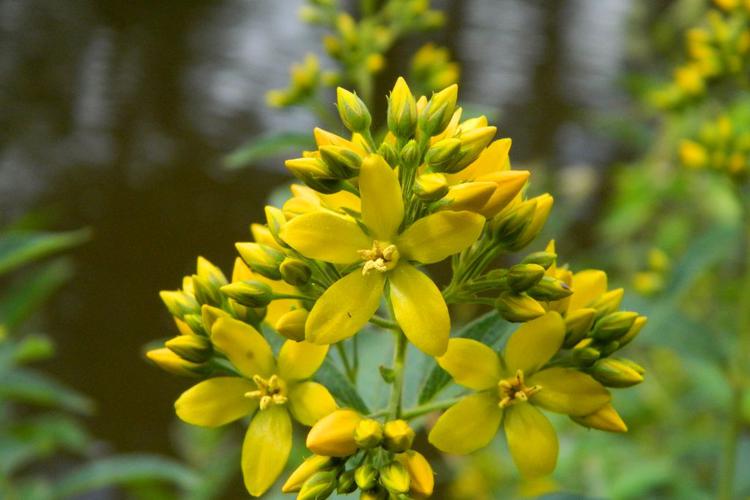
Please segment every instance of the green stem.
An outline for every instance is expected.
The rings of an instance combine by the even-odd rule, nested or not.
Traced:
[[[750,357],[750,199],[740,191],[739,197],[743,210],[742,229],[745,233],[745,247],[740,249],[745,258],[743,281],[738,304],[738,327],[736,343],[730,364],[729,381],[731,388],[731,399],[729,422],[726,428],[726,434],[722,457],[722,469],[720,477],[717,497],[721,500],[732,500],[734,491],[738,449],[743,427],[742,405],[745,392],[748,388],[750,376],[747,372],[746,366]]]
[[[385,329],[394,330],[399,330],[399,325],[394,321],[378,316],[374,316],[370,319],[370,323]]]
[[[339,342],[335,344],[335,345],[340,357],[341,357],[346,373],[347,377],[349,378],[350,382],[355,383],[356,379],[352,366],[350,363],[344,347],[343,343]]]
[[[404,379],[404,370],[406,354],[407,340],[402,330],[399,328],[394,331],[394,351],[392,369],[394,374],[388,408],[388,418],[392,420],[400,417]],[[386,299],[391,318],[395,318],[395,314],[393,305],[390,299],[390,294],[386,294]]]
[[[438,401],[416,406],[402,412],[401,417],[408,420],[436,411],[445,409],[455,404],[461,400],[461,397]]]

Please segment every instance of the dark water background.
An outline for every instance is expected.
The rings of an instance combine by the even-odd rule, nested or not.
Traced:
[[[286,84],[289,64],[319,47],[320,31],[302,24],[296,16],[301,0],[68,0],[1,0],[0,5],[0,222],[7,223],[30,209],[45,209],[56,217],[56,228],[92,227],[95,239],[74,253],[77,275],[45,312],[44,328],[59,344],[59,357],[45,368],[98,402],[98,412],[90,421],[90,430],[120,451],[172,451],[166,429],[174,419],[172,402],[186,383],[146,364],[140,356],[143,343],[175,332],[156,292],[178,286],[183,275],[191,273],[198,253],[229,270],[234,255],[233,242],[248,238],[248,223],[262,219],[262,207],[271,189],[288,181],[280,159],[231,173],[222,168],[223,157],[248,139],[268,131],[308,131],[316,122],[304,111],[269,110],[263,101],[266,90]],[[636,2],[625,0],[455,0],[435,3],[448,10],[447,29],[418,39],[446,43],[463,65],[461,99],[498,112],[500,135],[514,137],[512,157],[517,168],[543,160],[549,167],[536,178],[555,179],[561,168],[590,164],[596,171],[623,153],[614,141],[598,131],[586,118],[623,109],[630,105],[619,84],[626,61],[626,33]],[[403,68],[414,43],[396,48],[392,56]],[[378,86],[383,96],[395,75],[382,74]]]

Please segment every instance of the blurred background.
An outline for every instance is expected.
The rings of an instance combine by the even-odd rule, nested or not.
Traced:
[[[263,220],[263,208],[273,191],[291,182],[282,159],[298,155],[294,148],[252,162],[244,168],[229,168],[226,157],[252,139],[280,131],[308,134],[318,120],[303,108],[268,108],[265,93],[288,84],[289,65],[313,51],[328,65],[320,40],[322,29],[300,21],[297,14],[303,0],[128,0],[0,0],[0,223],[4,226],[30,217],[50,230],[91,229],[90,240],[71,253],[74,274],[59,294],[30,319],[28,329],[44,329],[57,345],[57,356],[41,364],[44,371],[96,401],[96,408],[84,423],[108,451],[175,454],[173,400],[188,384],[145,363],[143,345],[173,333],[173,325],[158,296],[158,290],[178,288],[182,276],[191,273],[198,253],[228,271],[235,256],[234,242],[249,239],[248,223]],[[671,61],[678,60],[683,37],[678,30],[699,17],[707,2],[655,0],[445,0],[432,3],[446,14],[445,27],[413,36],[388,51],[389,66],[376,76],[374,94],[383,100],[398,75],[407,71],[410,54],[428,40],[446,46],[461,68],[459,99],[469,114],[485,114],[498,125],[500,137],[513,137],[511,156],[514,167],[532,170],[534,192],[551,191],[557,201],[546,235],[557,239],[559,255],[580,269],[592,264],[611,271],[613,281],[628,286],[653,244],[636,225],[650,221],[649,210],[612,213],[621,201],[634,199],[617,189],[627,165],[644,156],[656,119],[638,104],[639,75],[660,71],[668,79]],[[666,235],[659,236],[661,245],[686,252],[689,231],[714,218],[692,218],[683,212]],[[737,211],[732,201],[706,199],[719,188],[681,184],[678,192],[699,194],[712,214],[729,217]],[[625,410],[622,415],[634,417],[634,434],[648,441],[661,439],[647,418]],[[678,450],[651,450],[664,465],[683,458]],[[707,447],[689,460],[718,460]],[[663,388],[642,390],[652,399],[663,398]],[[645,490],[671,498],[676,490]],[[649,187],[649,173],[632,182]],[[616,446],[627,438],[604,435]],[[715,465],[705,464],[708,483]]]

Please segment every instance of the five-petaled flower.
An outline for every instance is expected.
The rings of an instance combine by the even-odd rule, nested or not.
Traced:
[[[573,416],[582,416],[592,414],[610,402],[610,393],[590,376],[575,369],[558,366],[544,367],[561,347],[565,333],[565,324],[558,312],[550,312],[543,316],[524,324],[509,338],[502,356],[478,341],[458,338],[450,340],[446,354],[438,359],[440,366],[450,373],[458,384],[478,391],[463,398],[440,417],[429,434],[429,441],[440,450],[450,453],[465,454],[485,446],[492,440],[502,422],[509,448],[516,465],[524,476],[534,477],[548,475],[554,470],[558,452],[558,440],[554,429],[549,421],[537,407]]]

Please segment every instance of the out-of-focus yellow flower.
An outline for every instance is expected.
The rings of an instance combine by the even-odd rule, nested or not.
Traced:
[[[438,358],[439,365],[451,374],[456,382],[477,392],[464,398],[441,415],[429,435],[430,442],[441,450],[450,453],[465,454],[486,446],[493,439],[502,421],[510,451],[515,463],[525,477],[538,477],[550,474],[555,467],[558,451],[557,436],[551,424],[538,408],[575,416],[590,415],[609,403],[610,396],[607,390],[590,376],[575,369],[556,366],[544,367],[562,346],[565,335],[565,324],[559,313],[551,312],[542,317],[524,324],[509,338],[502,356],[480,342],[469,339],[451,339],[446,354]]]
[[[435,213],[418,220],[405,230],[399,231],[404,215],[404,203],[396,172],[378,155],[371,155],[364,160],[360,171],[361,215],[367,234],[354,218],[327,211],[319,211],[297,216],[287,223],[282,232],[282,239],[304,256],[344,266],[356,266],[354,270],[329,287],[317,301],[310,313],[306,325],[306,336],[309,341],[322,344],[330,344],[352,336],[364,326],[379,308],[381,296],[387,279],[396,320],[412,343],[428,354],[439,355],[445,351],[450,328],[447,307],[438,288],[428,277],[411,265],[412,261],[427,264],[437,262],[466,248],[478,238],[484,223],[484,217],[468,211]]]
[[[305,425],[311,425],[337,408],[333,398],[325,387],[309,379],[324,361],[328,348],[304,342],[286,341],[282,347],[277,360],[273,356],[271,348],[261,334],[245,323],[223,316],[215,321],[211,330],[211,340],[214,347],[225,354],[240,376],[223,376],[208,379],[197,384],[183,393],[175,403],[176,414],[184,421],[194,425],[216,427],[254,414],[245,436],[242,454],[242,469],[246,488],[252,495],[260,496],[271,486],[285,466],[291,449],[292,439],[291,417]]]

